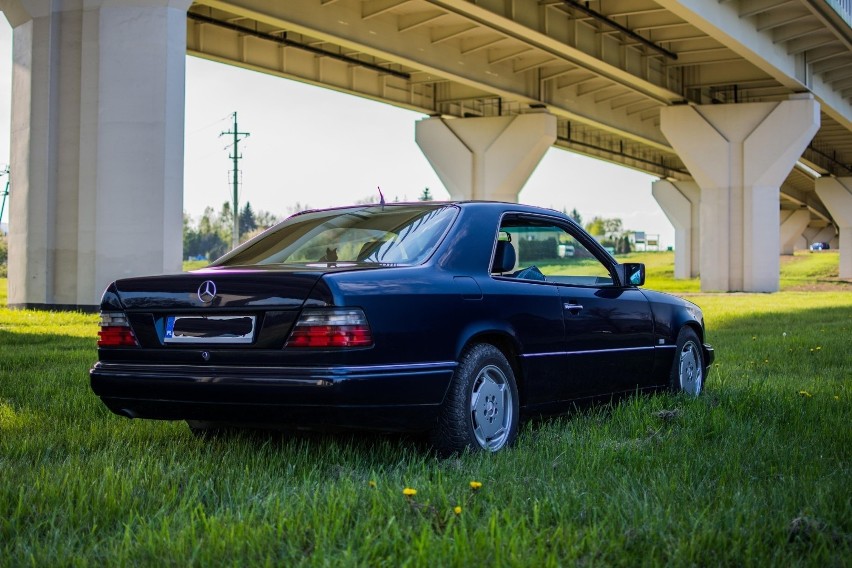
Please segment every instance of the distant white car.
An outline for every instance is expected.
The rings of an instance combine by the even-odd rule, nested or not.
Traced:
[[[830,250],[830,246],[829,243],[825,242],[816,242],[811,244],[809,248],[810,248],[811,251]]]
[[[575,254],[575,249],[573,245],[567,244],[559,244],[558,247],[558,255],[560,258],[573,257]]]

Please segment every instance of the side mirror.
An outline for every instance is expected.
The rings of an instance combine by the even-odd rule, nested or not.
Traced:
[[[618,265],[619,269],[619,276],[623,286],[640,286],[644,285],[646,275],[644,263],[625,263]]]

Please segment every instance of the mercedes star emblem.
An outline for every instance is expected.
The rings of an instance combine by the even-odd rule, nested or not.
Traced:
[[[208,303],[212,302],[216,295],[217,291],[215,283],[211,280],[207,280],[202,283],[199,287],[197,293],[199,300],[203,303]]]

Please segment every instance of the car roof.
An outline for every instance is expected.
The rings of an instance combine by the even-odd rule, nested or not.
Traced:
[[[450,205],[455,205],[466,208],[471,207],[502,207],[519,208],[551,213],[563,214],[559,211],[549,208],[512,202],[506,202],[491,200],[433,200],[431,201],[405,201],[385,203],[384,204],[378,203],[354,204],[323,208],[315,208],[298,212],[293,216],[316,211],[342,209],[359,209],[381,207],[415,206],[434,207]]]
[[[298,212],[290,217],[294,217],[314,212],[338,210],[342,211],[355,209],[360,210],[384,207],[420,207],[429,208],[447,206],[455,206],[465,209],[495,209],[553,215],[567,218],[565,214],[553,209],[517,203],[483,200],[449,200],[445,201],[427,201],[397,202],[381,204],[377,203],[363,204],[356,204],[325,208],[312,209]]]

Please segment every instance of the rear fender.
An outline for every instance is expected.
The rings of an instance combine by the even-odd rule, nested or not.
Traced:
[[[491,321],[470,324],[461,330],[455,349],[455,360],[459,362],[464,351],[471,345],[477,343],[491,343],[501,349],[507,357],[516,355],[520,350],[520,343],[514,330],[504,322]],[[510,349],[512,353],[507,353],[505,349]]]
[[[480,343],[487,343],[495,346],[502,352],[513,369],[522,404],[523,404],[523,369],[518,356],[521,351],[521,345],[513,329],[509,326],[502,322],[491,321],[467,326],[460,335],[460,339],[456,347],[455,361],[460,361],[465,350],[472,345]]]

